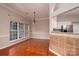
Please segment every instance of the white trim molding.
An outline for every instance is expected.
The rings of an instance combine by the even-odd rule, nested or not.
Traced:
[[[49,48],[49,52],[50,51],[58,56],[62,56],[61,55]]]
[[[32,33],[31,39],[32,38],[43,39],[49,39],[49,34],[47,33]]]

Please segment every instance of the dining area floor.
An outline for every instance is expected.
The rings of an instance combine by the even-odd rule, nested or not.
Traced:
[[[47,39],[31,39],[33,38],[26,40],[22,42],[16,44],[12,46],[5,48],[1,50],[0,51],[0,56],[57,56],[55,54],[50,52],[49,49],[49,40]]]

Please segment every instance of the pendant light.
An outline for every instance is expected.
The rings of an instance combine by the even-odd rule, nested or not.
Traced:
[[[37,23],[36,22],[35,17],[36,12],[34,10],[33,14],[34,14],[33,24]]]

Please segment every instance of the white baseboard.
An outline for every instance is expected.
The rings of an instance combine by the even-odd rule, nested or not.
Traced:
[[[18,41],[18,42],[7,45],[6,45],[2,47],[0,47],[0,49],[3,49],[11,46],[15,44],[19,43],[23,41],[24,41],[26,40],[22,40]],[[27,40],[30,38],[26,39]]]
[[[47,33],[32,33],[31,39],[32,38],[43,39],[49,39],[49,34]]]
[[[50,51],[58,56],[62,56],[61,55],[51,49],[48,50]]]
[[[32,37],[30,38],[37,39],[41,39],[45,40],[49,38],[38,38]]]

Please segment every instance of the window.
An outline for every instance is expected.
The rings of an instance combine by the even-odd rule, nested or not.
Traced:
[[[12,22],[11,20],[10,25],[10,40],[13,40],[18,38],[17,35],[17,22]]]
[[[24,38],[28,36],[28,25],[27,24],[19,23],[12,21],[10,21],[10,40],[21,39],[19,38]]]
[[[25,34],[24,25],[23,23],[19,23],[19,38],[21,38],[25,37],[24,32]]]
[[[28,29],[29,31],[28,26],[28,24],[25,24],[25,36],[28,36],[28,31],[29,33]]]

